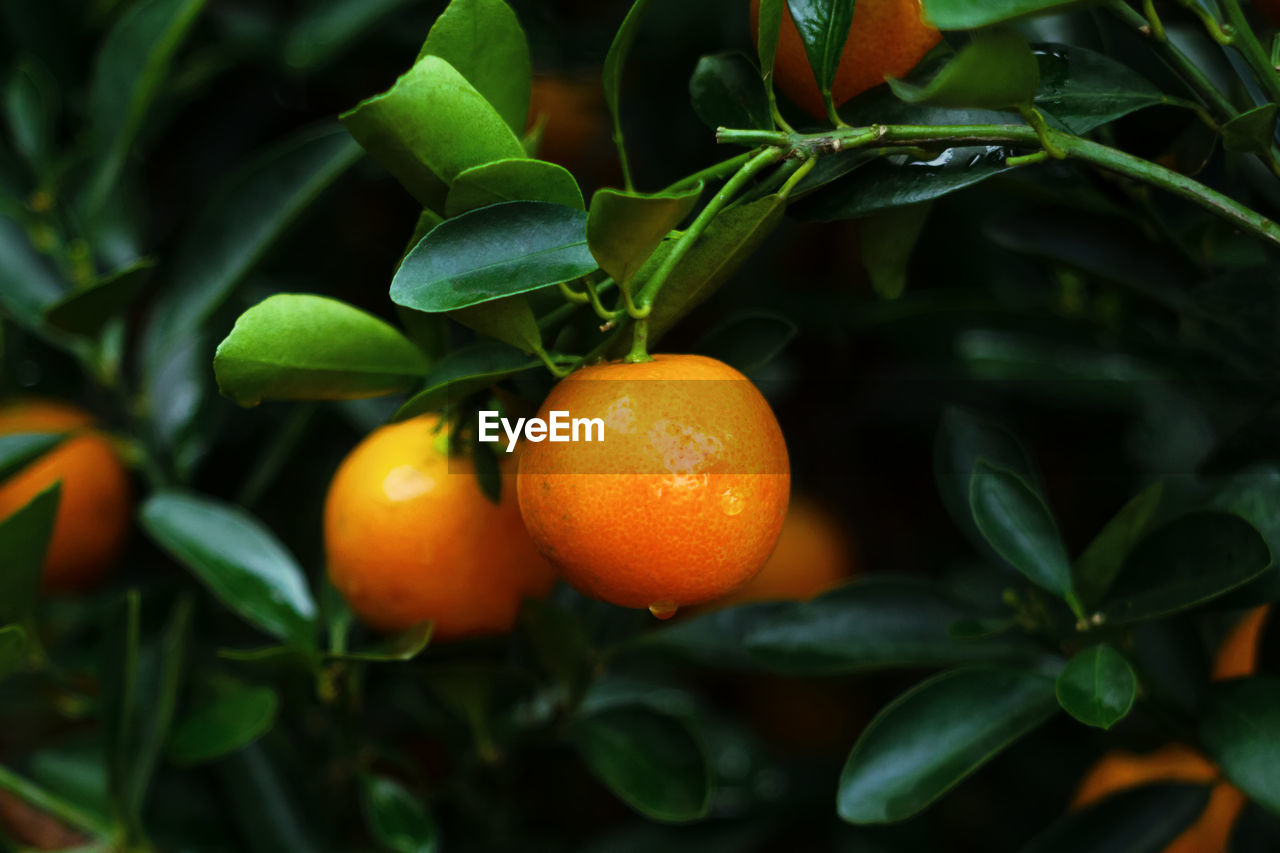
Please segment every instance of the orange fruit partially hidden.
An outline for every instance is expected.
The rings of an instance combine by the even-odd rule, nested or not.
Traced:
[[[57,481],[62,483],[52,539],[44,563],[42,585],[46,590],[71,591],[86,589],[100,579],[118,558],[126,539],[132,508],[131,489],[127,471],[109,440],[91,429],[93,417],[76,407],[54,401],[27,399],[0,406],[0,435],[33,432],[65,432],[70,435],[60,444],[0,483],[0,518],[7,518]]]
[[[860,0],[856,5],[851,27],[832,86],[833,101],[837,107],[853,97],[883,83],[887,76],[902,77],[912,70],[929,51],[941,41],[941,33],[925,20],[921,0]],[[777,85],[794,103],[816,118],[826,118],[826,108],[789,7],[785,1],[774,70]],[[750,10],[752,34],[758,34],[760,0],[752,0]]]
[[[1202,755],[1186,746],[1171,744],[1148,754],[1138,754],[1118,751],[1106,754],[1087,772],[1078,789],[1072,807],[1079,808],[1126,789],[1161,782],[1214,783],[1209,802],[1200,818],[1165,848],[1165,853],[1219,853],[1227,849],[1232,826],[1245,804],[1244,794],[1229,784],[1221,781],[1216,767]]]
[[[1212,674],[1213,680],[1217,681],[1249,676],[1256,673],[1259,641],[1269,613],[1269,606],[1261,606],[1250,611],[1238,621],[1218,650]]]
[[[441,640],[508,632],[514,625],[523,598],[545,596],[554,582],[554,570],[539,556],[524,529],[515,500],[513,476],[505,475],[501,503],[495,504],[483,494],[469,459],[449,457],[445,431],[437,417],[426,415],[378,429],[363,440],[343,461],[330,485],[325,504],[324,532],[329,578],[356,615],[367,624],[380,631],[400,631],[427,620],[434,621],[434,637]]]
[[[612,362],[581,368],[559,383],[544,402],[537,416],[545,420],[558,410],[574,418],[599,418],[603,424],[603,442],[530,443],[521,454],[518,482],[520,509],[531,537],[569,584],[589,595],[624,607],[647,608],[666,618],[679,607],[705,602],[728,594],[755,576],[774,549],[786,512],[791,477],[782,430],[764,397],[741,373],[714,359],[690,355],[659,355],[652,361],[635,364]]]

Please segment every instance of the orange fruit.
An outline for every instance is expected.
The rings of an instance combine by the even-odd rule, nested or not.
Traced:
[[[1118,751],[1108,753],[1087,772],[1077,791],[1072,808],[1079,808],[1128,788],[1160,782],[1217,783],[1213,787],[1208,804],[1199,819],[1165,848],[1165,853],[1219,853],[1226,850],[1232,827],[1245,803],[1245,795],[1228,783],[1219,781],[1218,769],[1199,753],[1183,745],[1170,744],[1146,755]]]
[[[6,518],[56,482],[61,481],[61,495],[43,571],[42,584],[46,590],[71,591],[85,589],[100,579],[113,564],[124,546],[132,510],[131,487],[126,469],[108,438],[91,429],[93,417],[76,407],[54,401],[27,399],[0,406],[0,434],[35,432],[66,432],[70,435],[53,449],[24,467],[0,484],[0,518]]]
[[[921,0],[858,0],[850,29],[832,87],[833,101],[837,107],[853,97],[883,83],[886,76],[901,77],[910,72],[929,51],[941,41],[941,33],[925,20]],[[788,6],[785,2],[774,69],[777,86],[797,105],[816,118],[826,119],[826,110],[803,44]],[[752,0],[750,10],[752,33],[758,34],[759,0]]]
[[[513,476],[505,475],[501,502],[495,504],[482,493],[470,459],[447,454],[447,431],[436,416],[426,415],[380,428],[365,438],[343,461],[330,484],[324,511],[324,534],[329,578],[361,621],[380,631],[401,631],[426,620],[434,621],[434,637],[442,640],[507,632],[513,627],[523,598],[545,596],[554,582],[554,571],[537,553],[524,530],[515,501]]]
[[[537,154],[540,159],[559,164],[576,173],[586,168],[601,150],[611,151],[609,120],[603,89],[599,79],[578,79],[561,75],[538,75],[533,78],[529,116],[531,130],[542,123],[541,137]]]
[[[1256,674],[1259,639],[1269,613],[1269,607],[1263,606],[1253,609],[1241,618],[1219,648],[1214,665],[1212,678],[1216,681],[1248,676]]]
[[[537,415],[545,420],[559,410],[574,418],[599,418],[603,425],[603,441],[529,443],[521,454],[518,481],[519,504],[526,526],[542,553],[559,567],[566,582],[586,594],[624,607],[649,608],[660,617],[672,616],[678,607],[717,599],[746,583],[760,570],[774,548],[786,513],[791,475],[783,435],[769,404],[745,376],[722,362],[696,355],[660,355],[646,363],[609,362],[582,368],[557,384]]]
[[[806,499],[791,500],[774,552],[759,573],[742,587],[714,603],[718,606],[730,606],[754,601],[809,600],[849,579],[854,570],[853,556],[846,536],[836,520],[816,502]]]

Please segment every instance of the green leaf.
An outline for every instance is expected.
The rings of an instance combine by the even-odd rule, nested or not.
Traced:
[[[614,129],[613,138],[618,143],[623,163],[624,175],[628,172],[625,154],[621,149],[623,137],[621,115],[621,89],[623,69],[628,55],[638,35],[641,22],[650,4],[650,0],[635,0],[616,33],[608,51],[603,65],[602,78],[605,99],[611,115]]]
[[[426,357],[416,346],[385,321],[337,300],[308,294],[275,294],[242,314],[226,339],[219,346],[213,362],[220,392],[242,405],[254,406],[264,399],[289,400],[309,399],[318,400],[351,399],[384,395],[409,390],[430,368]]]
[[[719,670],[752,671],[761,669],[761,663],[752,656],[745,646],[745,639],[759,627],[768,625],[770,618],[787,607],[788,603],[776,602],[755,602],[732,607],[720,608],[638,635],[628,648],[638,652],[653,651],[663,652]]]
[[[453,350],[438,363],[427,377],[424,390],[408,400],[395,415],[395,420],[401,420],[437,410],[487,388],[512,375],[542,366],[538,359],[532,359],[517,349],[501,343],[483,342]]]
[[[1060,674],[1055,685],[1060,706],[1083,724],[1108,730],[1128,714],[1136,698],[1138,685],[1133,669],[1123,655],[1106,642],[1091,647],[1074,656]]]
[[[208,498],[170,490],[157,491],[139,510],[142,526],[162,549],[193,571],[223,604],[270,635],[308,650],[316,647],[317,609],[301,570],[289,553],[263,524],[241,509]]]
[[[26,633],[23,628],[17,625],[8,625],[0,628],[0,682],[3,682],[6,678],[27,668],[29,664]]]
[[[1252,799],[1275,814],[1280,814],[1280,680],[1272,677],[1256,677],[1222,682],[1212,688],[1200,715],[1200,740],[1209,755],[1219,766],[1226,778]]]
[[[1001,109],[1031,104],[1039,85],[1039,66],[1025,38],[1014,30],[999,29],[977,33],[973,41],[956,55],[926,86],[920,86],[893,78],[887,80],[895,95],[905,101],[957,108]]]
[[[1031,482],[1035,482],[1032,462],[1016,437],[999,425],[957,407],[948,407],[943,413],[934,446],[934,472],[941,498],[953,520],[975,544],[986,546],[986,541],[976,526],[970,503],[972,475],[980,458],[1020,473]]]
[[[541,202],[509,202],[475,210],[440,224],[412,249],[395,274],[390,290],[393,303],[425,312],[448,311],[576,279],[598,268],[586,245],[586,214],[573,208]]]
[[[1074,595],[1069,560],[1052,515],[1042,496],[1017,472],[982,458],[977,461],[971,477],[970,506],[977,529],[996,552],[1033,583],[1065,599]]]
[[[1040,85],[1034,100],[1034,105],[1073,134],[1081,135],[1141,109],[1176,102],[1148,80],[1124,64],[1103,54],[1073,45],[1048,44],[1036,46],[1036,57],[1039,67]]]
[[[447,61],[433,55],[420,58],[388,91],[367,100],[339,117],[353,137],[376,159],[424,206],[439,211],[443,209],[448,187],[462,171],[487,162],[525,156],[520,140],[479,91]]]
[[[786,0],[761,0],[758,15],[758,28],[756,44],[762,79],[765,83],[766,89],[771,91],[782,19],[786,8]]]
[[[1246,583],[1264,573],[1272,562],[1272,554],[1265,540],[1251,524],[1238,516],[1220,512],[1197,512],[1180,517],[1155,530],[1140,542],[1129,556],[1108,597],[1099,610],[1107,623],[1129,623],[1162,617],[1198,606]]]
[[[1060,818],[1021,851],[1024,853],[1161,853],[1202,815],[1209,801],[1211,787],[1204,785],[1158,783],[1129,788]]]
[[[829,94],[842,57],[845,44],[852,26],[856,0],[788,0],[789,11],[799,33],[819,90],[825,94]]]
[[[1157,481],[1132,498],[1107,524],[1086,549],[1073,566],[1075,585],[1082,601],[1092,607],[1107,593],[1131,551],[1148,529],[1161,504],[1165,489],[1163,481]]]
[[[745,637],[742,644],[756,661],[775,671],[796,675],[828,675],[904,667],[932,667],[1025,655],[1027,650],[1007,641],[981,642],[957,641],[950,632],[951,625],[975,615],[931,585],[904,579],[886,577],[858,580],[809,602],[794,603],[765,616]]]
[[[932,205],[926,202],[920,204],[903,206],[883,211],[860,221],[859,231],[862,260],[877,294],[883,299],[896,299],[905,291],[907,283],[907,270],[916,245],[927,221]]]
[[[326,0],[308,5],[284,38],[281,54],[283,61],[292,69],[302,72],[309,72],[322,66],[356,43],[375,24],[400,8],[412,5],[413,0]]]
[[[108,322],[130,307],[145,290],[155,263],[154,259],[142,258],[95,282],[87,288],[69,293],[45,309],[45,320],[52,326],[75,334],[96,335]]]
[[[304,802],[300,796],[301,782],[286,771],[287,762],[277,760],[267,749],[268,740],[255,742],[229,755],[214,765],[221,783],[220,788],[228,800],[226,813],[239,829],[240,837],[249,841],[252,853],[270,853],[287,850],[291,853],[320,853],[333,850],[332,836],[325,836],[325,813],[310,803]]]
[[[586,228],[588,246],[599,266],[620,284],[630,283],[635,274],[673,229],[689,215],[701,195],[702,187],[700,182],[695,188],[679,193],[647,195],[605,188],[596,192],[591,201]]]
[[[38,494],[22,507],[0,522],[0,554],[4,554],[4,570],[0,574],[0,626],[26,620],[30,615],[38,596],[46,553],[53,534],[61,493],[61,483],[58,482]]]
[[[1057,710],[1053,679],[1037,672],[993,667],[973,667],[946,672],[926,680],[891,703],[873,719],[850,754],[840,778],[837,802],[839,817],[856,825],[900,821],[920,812],[1015,741],[1048,720]]]
[[[372,835],[385,849],[401,853],[436,853],[442,848],[435,819],[422,803],[421,798],[412,794],[398,782],[386,776],[366,775],[361,778],[361,802],[367,824]]]
[[[5,478],[21,469],[28,463],[50,451],[65,439],[65,434],[57,432],[32,432],[0,435],[0,478]]]
[[[1272,102],[1245,112],[1226,122],[1221,129],[1223,144],[1228,150],[1243,153],[1261,154],[1270,151],[1275,140],[1277,111],[1280,107]]]
[[[220,684],[212,698],[197,707],[176,726],[168,744],[168,758],[176,764],[191,765],[212,761],[252,743],[271,729],[275,723],[279,702],[275,691],[268,687],[256,687],[233,681]]]
[[[798,327],[789,320],[776,314],[757,312],[737,316],[713,329],[702,339],[696,351],[717,359],[748,375],[760,369],[775,359],[797,334]]]
[[[976,29],[1032,15],[1062,12],[1074,6],[1084,6],[1089,0],[923,0],[925,18],[941,30],[965,30]]]
[[[204,0],[142,0],[129,8],[117,21],[102,43],[96,59],[88,99],[88,124],[96,159],[95,169],[88,187],[85,207],[92,213],[100,208],[113,188],[133,142],[141,128],[146,114],[168,80],[171,62],[204,4]]]
[[[535,352],[542,348],[541,333],[527,297],[522,293],[448,312],[448,316],[460,323],[486,336],[510,345],[526,353]]]
[[[651,706],[622,705],[612,706],[574,720],[570,729],[570,737],[586,765],[599,780],[629,806],[648,818],[666,822],[684,822],[696,820],[707,814],[711,798],[710,771],[700,738],[686,720],[654,710]]]
[[[374,646],[360,650],[340,652],[326,652],[325,659],[358,662],[370,662],[377,663],[410,661],[427,648],[433,633],[433,626],[431,622],[423,622],[405,631],[386,639]]]
[[[53,154],[53,137],[58,108],[58,95],[57,82],[45,68],[30,59],[23,59],[16,66],[4,89],[4,109],[14,149],[38,173],[42,172]]]
[[[528,42],[516,16],[504,0],[453,0],[433,25],[419,54],[419,59],[429,55],[444,59],[466,78],[503,118],[514,133],[521,134],[526,129],[531,91],[532,69]]]
[[[63,296],[65,286],[51,264],[39,254],[18,222],[0,213],[0,307],[16,321],[27,329],[39,330],[42,324],[44,310]]]
[[[773,125],[767,92],[761,82],[761,75],[749,58],[740,52],[733,51],[701,57],[690,79],[689,88],[692,106],[703,123],[713,130],[722,127],[753,129],[772,129]]]
[[[559,165],[535,159],[521,158],[495,161],[472,167],[459,173],[449,191],[445,205],[446,216],[453,217],[483,207],[509,201],[540,201],[585,210],[585,205],[581,190],[572,174]]]

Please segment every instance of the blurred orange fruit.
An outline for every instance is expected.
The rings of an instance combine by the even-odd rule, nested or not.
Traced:
[[[28,398],[0,406],[0,435],[30,432],[66,432],[69,436],[52,450],[32,462],[0,484],[0,518],[6,518],[56,482],[61,481],[61,493],[52,537],[45,559],[42,580],[45,590],[70,591],[83,590],[98,581],[116,561],[126,540],[132,508],[131,487],[126,469],[108,438],[91,429],[93,418],[87,412],[60,402]]]
[[[921,0],[859,0],[832,87],[833,100],[837,107],[853,97],[883,83],[886,76],[902,77],[912,70],[929,51],[941,41],[941,33],[925,20]],[[777,85],[791,100],[815,118],[826,119],[826,108],[789,7],[785,2],[774,69]],[[750,10],[752,34],[757,34],[760,0],[752,0]]]
[[[610,132],[608,114],[600,79],[578,79],[562,75],[535,75],[532,85],[529,115],[531,130],[541,125],[541,134],[537,154],[540,159],[559,164],[574,172],[586,170],[601,149],[608,150]]]
[[[505,475],[501,503],[495,504],[482,493],[471,460],[447,454],[447,431],[436,416],[426,415],[380,428],[364,439],[344,460],[330,484],[325,506],[324,531],[329,579],[363,622],[380,631],[401,631],[428,619],[434,621],[434,636],[441,640],[507,632],[513,627],[523,598],[545,596],[554,582],[554,571],[537,553],[524,529],[515,500],[513,476]]]
[[[1077,791],[1072,808],[1079,808],[1126,789],[1161,782],[1214,783],[1208,804],[1199,819],[1165,848],[1165,853],[1219,853],[1227,849],[1232,826],[1245,804],[1245,795],[1228,783],[1219,781],[1218,770],[1210,761],[1189,747],[1172,743],[1146,755],[1116,751],[1103,756],[1086,774]]]
[[[610,362],[582,368],[560,382],[543,403],[538,416],[545,420],[555,411],[569,412],[573,418],[601,418],[604,442],[531,443],[521,454],[518,482],[520,509],[527,527],[542,553],[559,567],[565,580],[583,593],[625,607],[646,608],[665,619],[679,608],[724,596],[753,578],[771,554],[785,518],[791,477],[783,434],[768,403],[745,376],[722,362],[696,355],[660,355],[646,363]]]
[[[1212,677],[1216,681],[1253,675],[1257,669],[1258,648],[1260,636],[1269,614],[1269,607],[1264,606],[1253,609],[1241,618],[1219,648],[1214,665]]]

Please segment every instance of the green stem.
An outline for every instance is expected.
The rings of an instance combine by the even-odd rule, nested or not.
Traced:
[[[587,296],[593,309],[599,318],[607,322],[616,320],[620,313],[605,308],[600,300],[598,291],[595,285],[589,279],[584,279],[584,284]]]
[[[562,296],[567,302],[577,305],[587,304],[589,301],[589,296],[584,293],[579,293],[573,290],[564,282],[560,282],[557,286]]]
[[[647,362],[653,360],[647,350],[647,343],[649,322],[647,317],[635,321],[633,333],[633,339],[632,347],[624,360],[629,363]]]
[[[621,126],[621,117],[615,115],[613,137],[618,155],[620,167],[625,187],[628,191],[635,191],[629,162],[625,146],[625,142]]]
[[[1199,19],[1212,40],[1221,46],[1229,46],[1234,43],[1235,31],[1231,25],[1223,26],[1217,20],[1209,11],[1200,6],[1196,0],[1179,0],[1180,4]]]
[[[633,299],[629,282],[618,286],[622,297],[625,308],[625,313],[633,319],[638,320],[647,318],[649,314],[649,310],[640,308]]]
[[[111,828],[103,823],[96,817],[89,814],[4,767],[0,767],[0,789],[11,793],[30,805],[72,827],[98,838],[105,838],[110,834]]]
[[[1269,55],[1258,40],[1243,11],[1238,0],[1222,0],[1222,5],[1235,36],[1233,44],[1250,66],[1268,95],[1269,99],[1274,102],[1280,102],[1280,76],[1271,62]]]
[[[718,163],[690,175],[666,187],[662,192],[671,193],[692,188],[699,183],[726,178],[734,173],[744,165],[754,156],[754,152],[749,151]]]
[[[778,192],[779,197],[783,199],[787,199],[795,188],[816,166],[818,161],[816,157],[806,157],[797,170],[788,177]]]
[[[1143,0],[1143,13],[1146,18],[1151,29],[1151,35],[1159,41],[1163,41],[1167,39],[1167,35],[1162,22],[1154,5],[1154,0]]]
[[[544,365],[548,371],[552,373],[556,378],[561,379],[569,375],[571,369],[562,368],[551,358],[544,348],[539,347],[534,350],[534,353]]]

